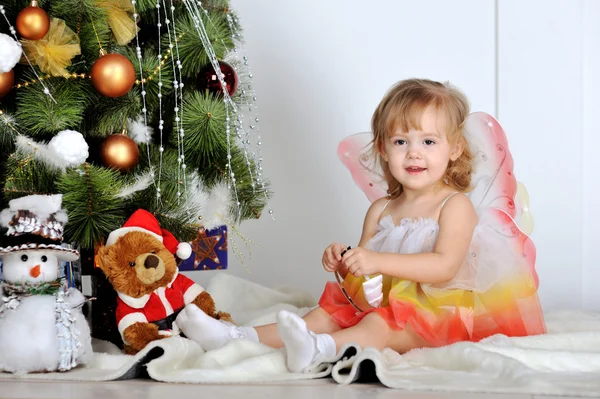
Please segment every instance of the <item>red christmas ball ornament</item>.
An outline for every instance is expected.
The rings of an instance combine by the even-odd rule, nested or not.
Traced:
[[[201,71],[197,77],[197,88],[201,90],[207,90],[214,94],[222,94],[223,92],[221,83],[213,67],[210,63],[206,68]],[[220,69],[226,84],[227,90],[230,96],[234,95],[238,88],[239,80],[237,73],[232,66],[222,61],[219,61]]]

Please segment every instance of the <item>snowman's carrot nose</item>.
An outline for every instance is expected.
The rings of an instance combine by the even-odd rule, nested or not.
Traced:
[[[30,274],[33,278],[37,278],[40,275],[41,271],[41,266],[39,265],[37,265],[30,269]]]

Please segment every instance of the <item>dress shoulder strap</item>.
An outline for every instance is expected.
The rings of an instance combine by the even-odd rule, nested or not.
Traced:
[[[379,219],[381,219],[381,217],[383,214],[383,213],[388,205],[392,200],[391,199],[387,201],[382,208],[379,216]]]
[[[449,195],[449,196],[445,198],[443,202],[442,201],[441,209],[443,209],[447,201],[453,196],[457,194],[458,194],[458,192],[454,192]]]

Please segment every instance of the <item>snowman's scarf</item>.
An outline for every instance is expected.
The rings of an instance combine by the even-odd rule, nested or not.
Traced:
[[[56,295],[62,286],[62,282],[60,278],[50,282],[42,282],[37,284],[23,283],[9,283],[5,281],[0,281],[0,287],[4,296],[8,297],[13,295],[22,297],[34,295]]]
[[[11,283],[4,281],[0,281],[0,291],[2,294],[2,302],[0,302],[0,317],[1,319],[7,310],[15,310],[19,305],[22,299],[22,298],[35,295],[56,295],[62,286],[61,279],[58,279],[53,281],[34,284],[28,283]]]
[[[12,284],[4,281],[0,282],[0,287],[2,290],[2,301],[0,304],[0,320],[7,311],[15,311],[24,297],[39,295],[50,295],[55,297],[56,326],[59,349],[59,358],[58,371],[66,371],[78,365],[77,356],[78,348],[82,346],[79,337],[80,333],[75,326],[75,320],[71,313],[72,309],[70,305],[66,300],[66,294],[60,279],[50,282],[43,282],[35,285],[29,284]]]

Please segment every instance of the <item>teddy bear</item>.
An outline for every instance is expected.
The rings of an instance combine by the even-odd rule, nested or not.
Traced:
[[[182,334],[174,321],[181,310],[187,305],[193,303],[208,315],[221,320],[231,322],[231,317],[228,313],[216,311],[214,300],[204,288],[187,277],[179,273],[175,256],[181,259],[186,259],[193,254],[189,243],[181,243],[168,231],[161,228],[157,219],[147,210],[138,208],[120,228],[110,233],[105,244],[97,249],[96,264],[103,272],[117,293],[117,305],[116,309],[117,327],[124,344],[124,349],[127,354],[136,354],[152,341]]]

